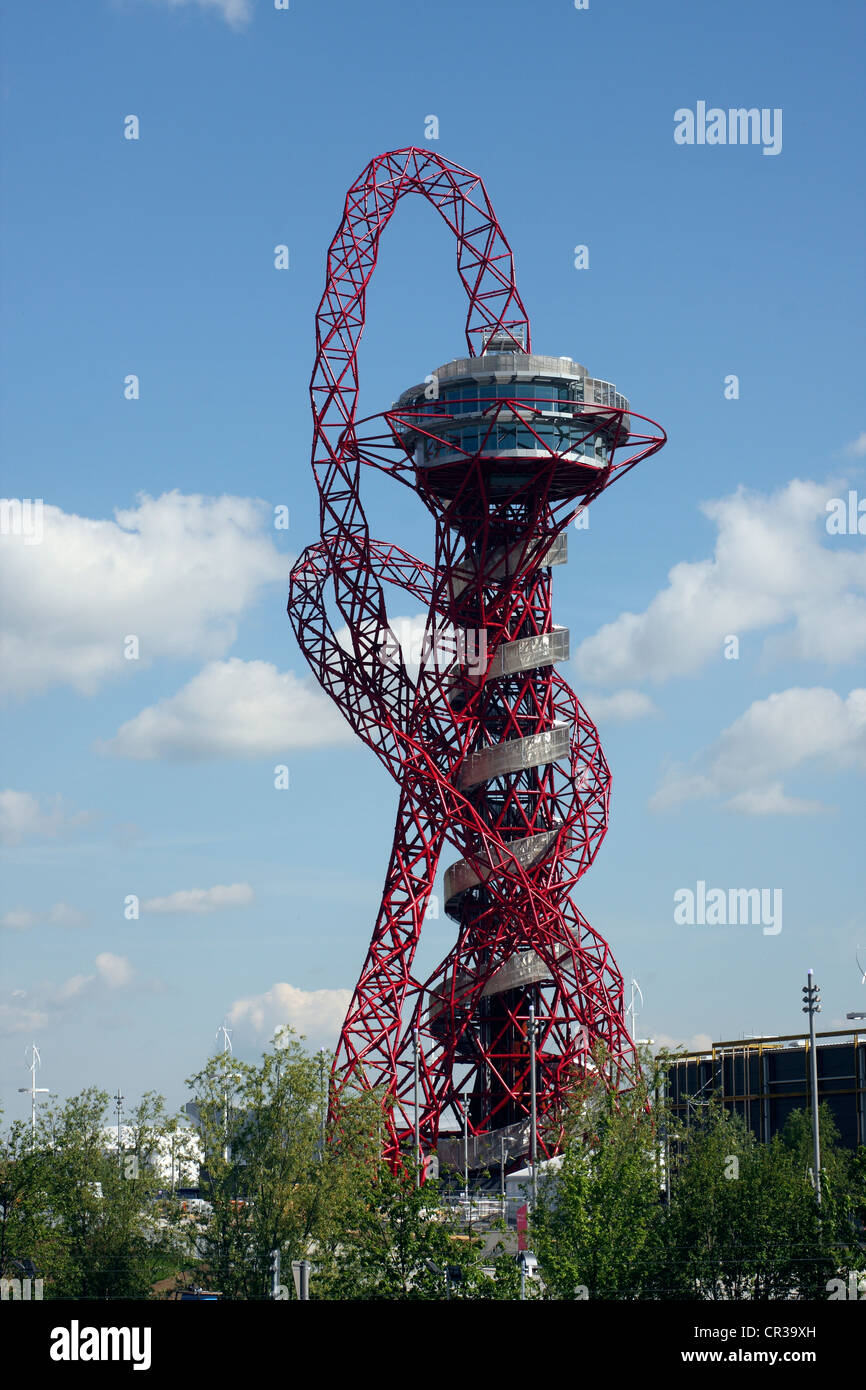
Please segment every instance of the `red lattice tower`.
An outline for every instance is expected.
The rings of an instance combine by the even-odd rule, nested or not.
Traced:
[[[535,1016],[538,1137],[542,1154],[557,1151],[562,1104],[575,1079],[594,1068],[589,1052],[600,1040],[606,1047],[605,1084],[621,1087],[632,1075],[635,1051],[624,1022],[622,978],[605,943],[574,906],[570,893],[593,859],[606,830],[610,776],[594,725],[555,667],[568,656],[568,632],[551,620],[551,569],[566,559],[566,527],[581,509],[666,439],[661,427],[631,413],[626,399],[575,361],[532,354],[528,319],[515,285],[512,256],[479,177],[425,149],[408,148],[375,157],[348,191],[343,220],[329,250],[326,287],[317,315],[317,355],[310,389],[314,416],[313,469],[320,497],[321,541],[307,549],[291,571],[289,613],[298,641],[320,683],[398,782],[400,804],[383,899],[363,969],[341,1032],[332,1075],[335,1100],[348,1085],[381,1089],[388,1098],[387,1156],[397,1164],[417,1128],[423,1153],[439,1152],[459,1166],[439,1136],[442,1119],[468,1128],[472,1169],[529,1152],[530,1005]],[[364,325],[366,288],[376,263],[381,233],[404,194],[419,193],[441,214],[456,237],[458,274],[468,294],[467,357],[441,368],[380,415],[357,421],[359,344]],[[418,493],[435,519],[433,565],[370,537],[361,495],[362,465],[373,465]],[[445,841],[461,856],[444,871],[445,912],[458,924],[455,946],[428,981],[413,975],[413,960]],[[387,582],[426,609],[425,638],[418,674],[410,673],[389,625],[383,586]],[[325,601],[350,634],[350,649],[340,644]]]

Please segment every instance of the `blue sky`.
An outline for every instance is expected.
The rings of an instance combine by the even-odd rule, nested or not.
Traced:
[[[238,1051],[251,1056],[285,1017],[318,1045],[332,1043],[377,911],[397,803],[392,782],[313,688],[283,611],[290,560],[318,535],[307,393],[326,252],[348,186],[375,153],[425,141],[425,118],[438,117],[437,152],[482,174],[513,251],[537,350],[576,357],[668,429],[669,445],[592,506],[588,531],[570,533],[571,563],[554,571],[555,618],[572,630],[571,681],[599,726],[613,777],[610,833],[575,900],[645,993],[639,1033],[681,1042],[800,1028],[799,989],[810,965],[823,985],[825,1027],[866,1004],[853,956],[866,939],[861,876],[866,755],[866,536],[828,533],[827,502],[866,493],[863,351],[862,7],[842,0],[820,13],[800,0],[694,7],[607,0],[420,5],[294,0],[284,12],[263,0],[98,0],[82,8],[53,2],[6,9],[3,77],[3,494],[44,500],[44,538],[2,535],[5,730],[0,806],[3,847],[0,1099],[10,1115],[26,1113],[24,1048],[35,1037],[44,1058],[42,1083],[64,1094],[93,1083],[134,1096],[155,1087],[177,1104],[228,1015]],[[363,410],[376,411],[461,349],[464,307],[448,234],[426,205],[403,202],[382,243],[361,354]],[[783,930],[676,924],[673,894],[697,885],[783,890]],[[674,112],[698,104],[782,110],[782,150],[674,143]],[[424,507],[373,479],[368,494],[372,531],[426,557],[433,539]],[[450,923],[429,922],[419,959],[430,970],[451,946]],[[274,245],[290,247],[290,269],[274,269]],[[274,765],[289,766],[289,790],[274,789]],[[724,659],[724,636],[739,636],[739,659]],[[287,532],[271,525],[278,504],[290,508]],[[140,139],[123,139],[127,115],[139,116]],[[123,398],[127,375],[139,376],[140,399]],[[577,244],[589,246],[589,269],[574,269]],[[123,918],[131,894],[144,905],[137,921]],[[138,660],[123,657],[126,636],[139,637]]]

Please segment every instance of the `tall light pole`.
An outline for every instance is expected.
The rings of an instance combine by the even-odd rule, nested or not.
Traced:
[[[417,1023],[413,1031],[414,1067],[414,1123],[413,1127],[414,1135],[415,1167],[415,1185],[420,1187],[421,1177],[420,1120],[419,1107],[419,1084],[420,1078],[419,1033]]]
[[[533,1211],[537,1205],[537,1089],[536,1066],[536,1028],[535,1007],[534,1000],[529,1006],[530,1079],[530,1146]]]
[[[117,1134],[117,1141],[118,1163],[122,1166],[123,1159],[122,1150],[122,1130],[123,1104],[124,1098],[119,1087],[114,1098],[115,1103]]]
[[[468,1148],[468,1118],[470,1093],[466,1092],[462,1097],[463,1103],[464,1178],[464,1192],[468,1204],[469,1198],[469,1171]]]
[[[328,1101],[325,1079],[325,1071],[326,1049],[322,1048],[319,1052],[321,1107],[321,1121],[320,1132],[321,1150],[320,1161],[324,1161],[324,1156],[326,1140],[326,1128]]]
[[[31,1142],[35,1144],[37,1095],[43,1093],[48,1094],[50,1088],[40,1088],[36,1086],[36,1070],[41,1067],[41,1058],[36,1043],[31,1043],[31,1059],[29,1065],[31,1076],[31,1087],[18,1087],[19,1093],[31,1093]]]
[[[809,1014],[810,1044],[811,1102],[813,1138],[814,1187],[817,1205],[821,1207],[820,1148],[817,1064],[814,1016],[821,1011],[819,988],[813,983],[813,972],[810,968],[807,974],[807,985],[803,987],[804,1002],[802,1011]]]
[[[500,1164],[501,1186],[501,1195],[503,1218],[506,1210],[506,1154],[505,1156],[506,1143],[504,1137],[500,1137]]]

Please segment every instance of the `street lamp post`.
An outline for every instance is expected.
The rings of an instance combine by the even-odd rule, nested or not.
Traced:
[[[502,1213],[504,1218],[506,1210],[506,1157],[505,1153],[506,1145],[505,1140],[502,1136],[500,1139],[500,1160],[501,1190]]]
[[[419,1049],[419,1032],[417,1024],[413,1031],[414,1061],[414,1139],[415,1161],[415,1185],[420,1187],[421,1179],[420,1119],[419,1108],[419,1072],[420,1068]]]
[[[123,1163],[122,1138],[123,1103],[124,1099],[119,1087],[114,1098],[115,1102],[117,1133],[117,1144],[118,1162],[121,1167]]]
[[[313,1265],[308,1259],[304,1258],[300,1260],[292,1260],[292,1273],[297,1297],[299,1301],[309,1301],[309,1287],[310,1275]]]
[[[530,1074],[530,1095],[531,1113],[530,1146],[531,1168],[532,1197],[533,1211],[537,1206],[537,1089],[536,1066],[536,1023],[534,1002],[530,1002],[529,1009]]]
[[[819,988],[813,983],[813,972],[810,968],[807,974],[807,985],[803,987],[804,1002],[802,1011],[809,1014],[810,1044],[811,1103],[813,1139],[814,1186],[817,1205],[821,1206],[820,1148],[817,1063],[815,1036],[815,1014],[821,1011]]]
[[[533,1280],[536,1276],[537,1266],[537,1259],[535,1255],[527,1251],[523,1251],[518,1255],[520,1274],[520,1300],[525,1300],[526,1296],[526,1283],[528,1278]]]
[[[468,1206],[469,1200],[469,1169],[468,1146],[468,1120],[470,1093],[466,1092],[462,1097],[463,1103],[464,1179],[464,1193],[467,1203],[467,1211],[469,1210]]]
[[[321,1049],[318,1054],[320,1070],[321,1122],[320,1131],[321,1151],[320,1160],[324,1162],[325,1143],[326,1145],[327,1102],[328,1098],[325,1080],[325,1069],[326,1049]]]

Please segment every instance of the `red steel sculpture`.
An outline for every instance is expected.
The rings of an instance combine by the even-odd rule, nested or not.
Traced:
[[[408,148],[376,156],[348,191],[343,219],[329,250],[326,288],[318,309],[311,395],[314,423],[312,465],[320,499],[321,539],[302,554],[291,573],[289,614],[299,644],[321,685],[399,784],[396,828],[378,920],[340,1036],[332,1080],[335,1105],[346,1087],[379,1088],[388,1099],[385,1154],[395,1166],[413,1143],[459,1167],[463,1141],[444,1134],[465,1129],[471,1168],[519,1162],[530,1151],[530,1097],[535,1081],[538,1149],[548,1156],[558,1148],[563,1103],[576,1078],[588,1072],[614,1088],[629,1084],[635,1053],[623,1017],[623,982],[606,943],[571,902],[572,889],[595,857],[607,826],[610,774],[593,723],[555,667],[569,656],[569,633],[551,619],[551,568],[566,561],[567,524],[609,485],[665,443],[662,427],[632,413],[626,398],[571,359],[533,355],[528,318],[515,284],[512,254],[478,176],[424,148]],[[383,231],[401,198],[419,193],[440,213],[456,237],[458,274],[468,295],[467,356],[432,372],[386,412],[358,421],[358,348],[365,321],[365,298]],[[375,467],[419,494],[436,522],[432,565],[370,535],[362,499],[362,465]],[[454,947],[428,980],[415,978],[413,961],[445,841],[460,855],[444,871],[444,908],[458,926]],[[427,613],[418,672],[402,653],[387,619],[385,583],[412,597]],[[601,1040],[607,1060],[598,1072],[590,1052]]]

